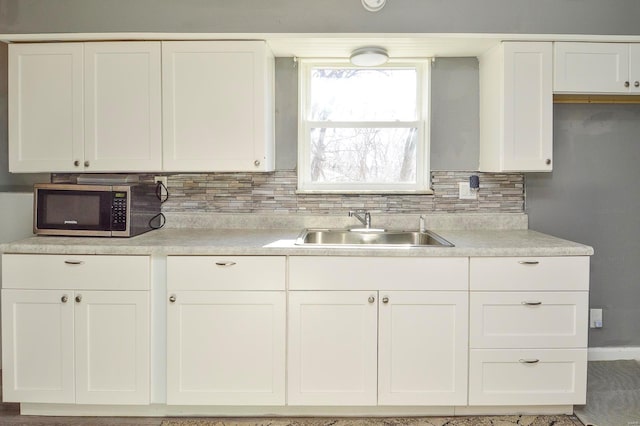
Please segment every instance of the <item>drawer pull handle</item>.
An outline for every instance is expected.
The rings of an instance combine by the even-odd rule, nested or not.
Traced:
[[[215,264],[218,266],[224,267],[228,267],[236,265],[236,262],[230,261],[226,262],[216,262]]]
[[[539,263],[539,261],[519,261],[518,263],[522,265],[538,265]]]
[[[540,301],[524,301],[523,300],[522,305],[533,306],[537,306],[542,304],[542,302]]]
[[[70,265],[80,265],[84,264],[84,261],[74,260],[65,260],[64,263]]]
[[[525,364],[534,364],[539,362],[541,360],[537,359],[520,359],[519,362]]]

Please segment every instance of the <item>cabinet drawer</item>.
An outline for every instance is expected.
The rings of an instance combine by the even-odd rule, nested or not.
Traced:
[[[468,258],[416,258],[353,257],[335,257],[295,256],[289,258],[290,284],[290,289],[297,290],[450,290],[468,290]]]
[[[475,348],[582,348],[587,346],[588,310],[588,292],[472,292],[470,296],[470,347]]]
[[[493,290],[536,291],[589,290],[589,256],[574,256],[572,257],[504,257],[470,258],[470,290]]]
[[[587,349],[510,350],[478,350],[470,350],[469,393],[469,405],[554,405],[585,404],[586,398]]]
[[[169,290],[284,290],[286,286],[286,258],[282,256],[169,256],[167,260],[167,284]]]
[[[148,290],[150,286],[150,258],[146,256],[79,255],[6,254],[2,255],[2,288],[45,289],[64,289],[123,290]]]

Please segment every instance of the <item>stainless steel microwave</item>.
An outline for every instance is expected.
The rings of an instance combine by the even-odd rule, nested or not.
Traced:
[[[156,193],[156,186],[151,184],[103,185],[61,184],[34,184],[34,233],[40,235],[120,237],[131,237],[160,227],[160,201]]]

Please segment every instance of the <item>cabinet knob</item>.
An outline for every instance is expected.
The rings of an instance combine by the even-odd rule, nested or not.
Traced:
[[[545,162],[546,165],[550,165],[551,163],[551,159],[546,159]]]
[[[172,303],[176,302],[176,300],[177,300],[175,295],[171,295],[169,298],[169,301]]]
[[[61,298],[61,302],[63,303],[67,303],[68,299],[68,296],[67,295],[63,295]]]
[[[90,165],[89,161],[85,161],[84,163],[84,167],[89,167]]]
[[[386,304],[389,302],[389,299],[386,295],[385,297],[383,297],[382,301],[385,305]]]
[[[80,162],[79,160],[75,160],[73,164],[74,164],[75,167],[79,167],[80,166]]]
[[[624,83],[624,87],[628,87],[627,88],[630,86],[630,82],[629,81],[625,81]]]
[[[375,297],[373,296],[369,296],[368,301],[370,303],[374,303],[375,301]]]
[[[635,81],[634,83],[634,87],[640,87],[640,81]]]
[[[80,303],[82,300],[82,295],[80,294],[75,297],[75,301],[76,303]]]
[[[261,163],[260,160],[256,160],[255,159],[254,164],[256,167],[260,166]]]

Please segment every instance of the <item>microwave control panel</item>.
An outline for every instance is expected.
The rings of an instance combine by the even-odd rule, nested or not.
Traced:
[[[113,194],[112,204],[111,227],[111,231],[122,231],[126,230],[127,225],[126,221],[127,213],[127,193],[120,191],[114,191]]]

